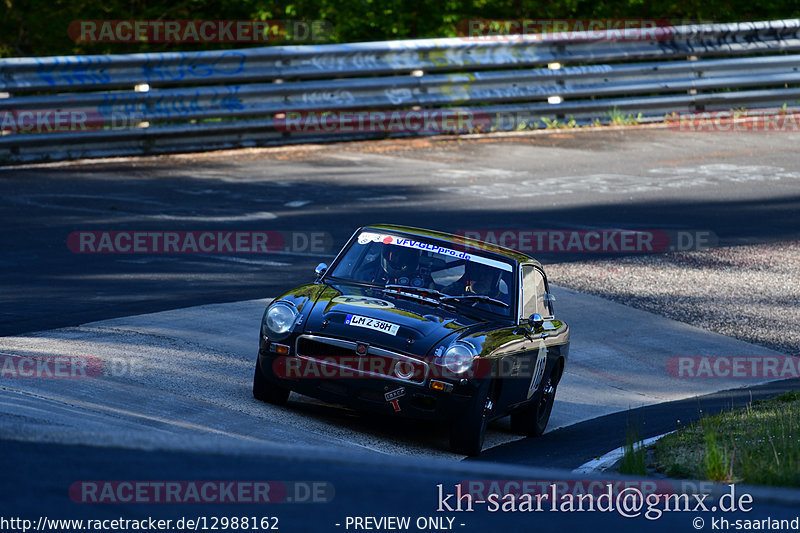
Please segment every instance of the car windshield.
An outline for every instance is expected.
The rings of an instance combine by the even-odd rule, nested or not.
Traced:
[[[362,231],[328,274],[338,279],[374,284],[394,293],[414,294],[450,304],[488,311],[506,316],[510,315],[513,304],[512,264],[468,251],[464,247],[433,241],[422,240],[418,237],[406,237],[368,230]]]

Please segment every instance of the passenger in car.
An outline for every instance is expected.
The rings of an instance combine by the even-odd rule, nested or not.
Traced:
[[[508,304],[508,295],[506,290],[505,294],[501,289],[501,285],[508,285],[506,284],[501,284],[501,270],[477,262],[467,261],[465,265],[464,275],[457,280],[443,289],[446,294],[457,295],[465,295],[472,294],[488,296],[502,301]]]

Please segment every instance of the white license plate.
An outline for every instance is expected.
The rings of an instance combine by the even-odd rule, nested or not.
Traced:
[[[370,329],[392,335],[396,335],[399,329],[399,325],[368,317],[357,315],[348,314],[345,319],[345,324],[348,325]]]

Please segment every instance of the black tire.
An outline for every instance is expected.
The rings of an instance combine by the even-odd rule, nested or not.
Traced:
[[[476,456],[481,453],[485,437],[485,433],[492,406],[489,384],[487,382],[481,389],[462,416],[454,421],[451,427],[450,440],[450,447],[453,452],[469,456]]]
[[[510,414],[511,430],[516,433],[530,437],[539,437],[543,435],[548,424],[554,402],[556,391],[561,375],[561,365],[558,363],[551,368],[542,382],[540,389],[529,404],[515,410]]]
[[[258,359],[256,362],[253,383],[253,397],[264,402],[276,405],[286,405],[290,394],[290,390],[268,381],[264,376],[260,367]]]

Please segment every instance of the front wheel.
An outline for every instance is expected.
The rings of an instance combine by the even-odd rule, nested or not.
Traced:
[[[268,381],[264,376],[257,358],[253,381],[253,396],[258,400],[276,405],[286,405],[291,391],[274,383]]]
[[[560,366],[556,365],[542,382],[540,394],[531,403],[512,412],[510,419],[512,432],[532,437],[538,437],[543,435],[548,424],[554,402],[557,386],[560,379]]]
[[[451,427],[450,440],[450,447],[453,452],[469,456],[475,456],[481,453],[485,437],[485,432],[493,404],[487,383],[476,396],[462,416],[454,421]]]

